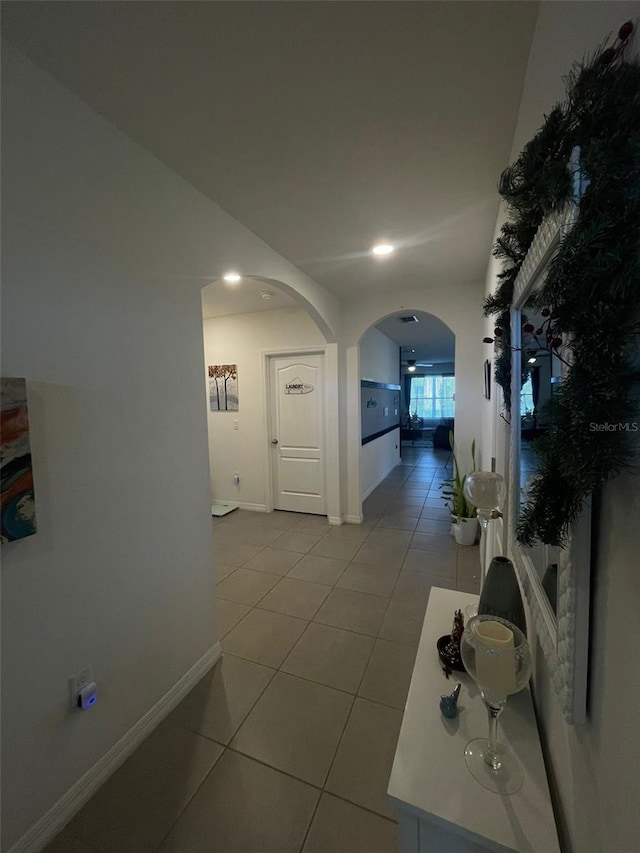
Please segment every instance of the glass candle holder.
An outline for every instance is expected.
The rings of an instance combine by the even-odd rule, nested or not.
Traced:
[[[490,790],[503,794],[514,794],[522,786],[523,774],[521,765],[508,747],[498,741],[498,719],[504,708],[508,696],[516,693],[526,687],[531,673],[531,655],[526,637],[519,628],[506,620],[489,614],[480,614],[470,619],[466,625],[461,642],[461,656],[467,671],[477,684],[488,711],[489,727],[489,737],[470,740],[465,749],[465,758],[468,769],[477,781]]]

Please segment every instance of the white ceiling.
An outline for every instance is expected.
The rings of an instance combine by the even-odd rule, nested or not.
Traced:
[[[453,362],[455,358],[455,336],[446,324],[433,315],[423,312],[402,312],[377,323],[376,328],[401,347],[401,354],[403,363],[412,358],[417,361],[434,363]],[[400,322],[400,316],[416,316],[419,322],[407,324]]]
[[[3,34],[42,67],[338,297],[365,294],[386,289],[415,290],[428,284],[447,288],[484,279],[498,204],[496,182],[509,154],[538,3],[529,2],[448,2],[46,2],[3,3]],[[379,261],[367,255],[369,246],[383,237],[398,245],[395,255]]]
[[[277,288],[268,286],[263,283],[244,277],[237,284],[231,285],[223,281],[213,282],[202,289],[202,296],[203,318],[208,318],[239,314],[281,309],[300,309],[295,299]],[[263,298],[262,293],[272,294],[269,299]]]

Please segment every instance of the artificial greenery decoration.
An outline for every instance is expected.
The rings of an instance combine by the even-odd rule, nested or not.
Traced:
[[[547,328],[538,330],[552,352],[564,342],[570,350],[568,374],[545,410],[548,431],[534,442],[539,464],[518,524],[518,539],[528,545],[537,540],[556,545],[565,545],[570,528],[580,515],[585,500],[603,481],[631,466],[634,459],[633,432],[638,429],[637,383],[640,379],[638,342],[640,329],[640,62],[625,60],[624,52],[634,26],[628,21],[620,30],[614,46],[599,49],[589,62],[576,66],[568,77],[566,100],[555,107],[514,164],[502,173],[499,190],[508,205],[509,217],[493,250],[504,263],[496,292],[485,300],[484,315],[497,315],[495,335],[496,359],[495,377],[504,390],[506,406],[510,410],[511,334],[509,319],[515,280],[536,232],[545,217],[562,206],[572,195],[572,176],[568,165],[574,146],[580,146],[580,168],[589,183],[581,199],[577,221],[548,267],[545,282],[527,303],[548,318]]]

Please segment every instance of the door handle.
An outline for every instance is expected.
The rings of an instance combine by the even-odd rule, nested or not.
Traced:
[[[275,438],[271,440],[271,444],[273,445],[277,445],[278,443],[278,439],[275,439]]]

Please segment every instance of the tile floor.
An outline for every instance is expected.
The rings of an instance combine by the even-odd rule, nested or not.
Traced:
[[[458,548],[449,533],[449,520],[438,491],[450,454],[430,449],[404,449],[403,460],[365,501],[363,525],[329,526],[325,518],[278,512],[267,515],[240,511],[214,521],[218,583],[217,622],[224,652],[223,658],[100,790],[47,849],[48,853],[263,853],[391,853],[397,849],[394,816],[385,794],[430,586],[479,591],[478,548]]]

